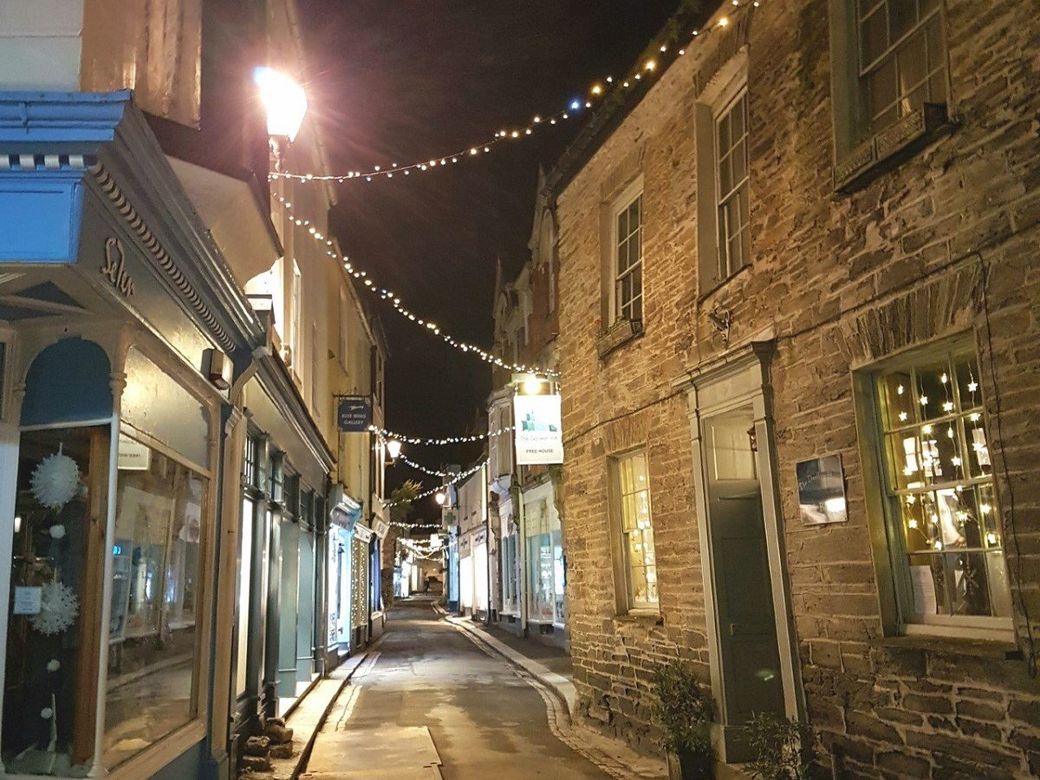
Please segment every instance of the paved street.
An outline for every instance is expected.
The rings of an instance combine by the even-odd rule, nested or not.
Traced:
[[[395,608],[373,664],[364,664],[341,695],[315,745],[305,776],[315,778],[381,777],[510,778],[605,778],[606,774],[555,737],[550,729],[544,699],[504,659],[487,655],[457,629],[441,620],[428,602],[410,602]]]

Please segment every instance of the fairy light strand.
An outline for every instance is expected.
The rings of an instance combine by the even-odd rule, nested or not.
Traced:
[[[538,130],[564,122],[603,102],[607,96],[620,91],[634,90],[647,80],[667,69],[658,62],[658,55],[666,55],[669,50],[668,44],[660,44],[657,55],[644,58],[627,77],[616,79],[610,76],[595,82],[586,91],[585,97],[576,97],[569,102],[566,108],[546,116],[535,114],[527,124],[496,131],[492,137],[445,154],[436,155],[409,163],[370,164],[343,174],[319,174],[276,171],[269,173],[269,181],[281,180],[331,182],[344,182],[362,180],[369,182],[379,179],[399,178],[454,166],[467,160],[487,155],[499,144],[522,140],[533,136]],[[724,15],[703,27],[690,29],[690,38],[703,39],[715,30],[727,28],[733,21],[734,16],[747,9],[759,9],[762,0],[730,0],[730,16]],[[675,58],[686,54],[685,45],[679,44]]]
[[[290,220],[295,226],[307,229],[307,234],[322,247],[327,256],[342,264],[347,273],[360,282],[363,287],[383,301],[388,302],[399,315],[440,338],[446,343],[463,353],[473,353],[485,362],[504,369],[508,369],[521,373],[532,373],[554,378],[558,377],[558,372],[503,360],[490,352],[467,342],[461,341],[442,331],[436,323],[417,316],[401,304],[401,299],[390,290],[376,284],[366,271],[358,269],[348,258],[337,253],[334,248],[334,241],[317,229],[311,221],[296,216],[291,202],[279,193],[272,193],[273,198],[284,208]]]
[[[469,443],[492,438],[509,433],[513,430],[513,426],[506,426],[494,432],[469,435],[427,438],[407,436],[390,430],[371,425],[369,431],[377,434],[381,437],[388,440],[397,440],[405,444],[418,445],[441,446],[463,443]]]
[[[448,482],[438,485],[435,487],[419,493],[413,499],[391,501],[387,502],[380,498],[384,507],[390,507],[415,501],[428,497],[448,486],[453,485],[473,475],[487,464],[489,460],[485,459],[466,471],[455,473],[453,477]]]

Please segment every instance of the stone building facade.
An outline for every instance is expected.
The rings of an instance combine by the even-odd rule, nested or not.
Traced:
[[[1040,591],[1040,490],[1036,466],[1040,378],[1040,67],[1037,16],[1026,4],[950,0],[914,3],[795,0],[783,3],[715,4],[712,15],[682,10],[626,79],[628,92],[607,100],[546,180],[558,224],[560,355],[567,460],[563,480],[571,646],[581,711],[592,722],[647,749],[654,744],[652,674],[658,664],[677,657],[693,663],[719,704],[718,744],[723,761],[745,758],[741,725],[752,711],[771,711],[811,722],[821,763],[849,776],[1022,777],[1040,774],[1040,683],[1035,678]]]

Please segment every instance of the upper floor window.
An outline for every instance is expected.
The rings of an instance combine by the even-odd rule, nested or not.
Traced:
[[[296,367],[303,363],[303,357],[299,353],[302,348],[303,332],[302,303],[302,274],[299,266],[294,259],[292,263],[291,293],[290,304],[291,308],[289,313],[290,323],[289,332],[290,362],[299,377],[301,371]]]
[[[750,241],[748,151],[747,92],[744,88],[738,96],[728,103],[717,117],[715,123],[716,179],[718,247],[718,280],[724,280],[750,262]]]
[[[616,460],[617,516],[620,521],[621,568],[626,582],[627,609],[656,609],[659,603],[655,552],[646,451],[640,450],[620,457]]]
[[[1002,533],[977,358],[974,352],[929,351],[874,376],[886,502],[892,530],[889,536],[896,577],[901,593],[900,614],[903,624],[953,624],[993,629],[1010,627],[1011,606]]]
[[[859,51],[859,95],[869,132],[874,133],[887,127],[927,103],[945,104],[947,100],[946,58],[942,38],[939,0],[856,0],[856,29]]]
[[[260,469],[261,441],[259,437],[251,435],[246,438],[245,449],[245,453],[243,461],[243,480],[245,485],[250,487],[257,488],[261,487]]]
[[[643,295],[642,280],[642,209],[641,205],[642,193],[638,192],[634,194],[629,193],[620,200],[614,211],[614,242],[614,303],[613,320],[642,320],[643,313],[642,304]]]

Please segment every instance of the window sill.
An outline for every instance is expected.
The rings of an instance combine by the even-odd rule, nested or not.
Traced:
[[[749,262],[725,278],[720,280],[713,280],[710,287],[698,293],[698,301],[703,301],[724,288],[731,282],[743,274],[751,268],[751,262]]]
[[[925,104],[922,108],[910,113],[895,124],[881,130],[856,147],[835,164],[833,175],[835,191],[844,194],[849,194],[864,187],[883,174],[893,169],[943,134],[951,131],[953,127],[945,104]]]
[[[643,335],[643,320],[636,320],[620,319],[600,334],[597,340],[597,351],[601,360],[606,358],[609,354],[628,342]]]
[[[630,624],[657,625],[663,625],[663,617],[658,611],[649,609],[634,609],[624,613],[613,616],[615,623]]]
[[[910,635],[885,637],[875,640],[873,644],[879,647],[897,649],[917,650],[927,652],[1005,660],[1017,660],[1022,658],[1021,650],[1014,644],[1003,640],[947,637],[933,635],[918,634]]]

